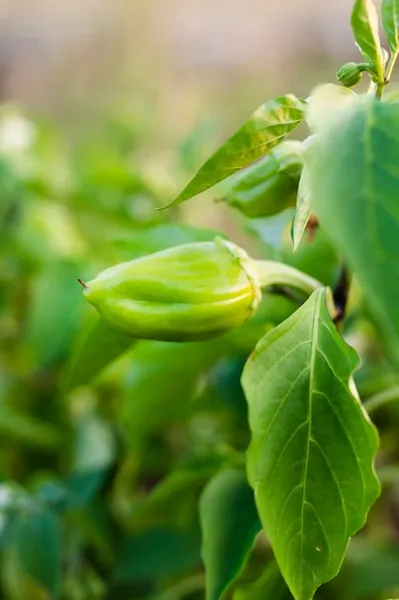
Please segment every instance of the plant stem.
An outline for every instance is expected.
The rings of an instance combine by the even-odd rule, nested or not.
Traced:
[[[347,268],[344,266],[342,266],[337,284],[334,288],[333,293],[334,304],[336,309],[336,313],[333,320],[336,325],[340,324],[343,320],[345,316],[349,292],[350,282],[350,277]]]
[[[385,79],[384,84],[387,85],[390,81],[392,74],[394,66],[398,57],[399,51],[398,49],[398,51],[392,54],[388,62],[385,75]]]
[[[383,406],[399,399],[399,385],[398,385],[378,393],[374,395],[363,403],[364,408],[366,409],[369,414],[376,410]]]
[[[303,272],[293,267],[274,261],[256,261],[259,279],[261,287],[278,286],[288,286],[299,290],[308,296],[324,284]]]

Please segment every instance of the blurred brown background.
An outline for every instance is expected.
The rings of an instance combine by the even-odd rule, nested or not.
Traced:
[[[97,116],[104,106],[113,103],[152,112],[155,122],[162,122],[163,133],[182,134],[206,113],[227,114],[239,119],[270,95],[290,91],[305,95],[320,76],[333,82],[336,69],[342,62],[358,56],[351,37],[349,22],[352,0],[203,0],[0,0],[0,91],[2,99],[15,99],[66,122],[79,120],[81,126]]]

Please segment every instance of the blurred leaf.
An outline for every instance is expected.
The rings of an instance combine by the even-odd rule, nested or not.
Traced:
[[[390,50],[394,54],[398,52],[399,48],[399,0],[382,0],[382,5],[381,9],[382,13],[382,23],[388,42]]]
[[[165,426],[190,414],[193,409],[193,400],[199,388],[202,377],[206,374],[217,359],[227,353],[231,347],[228,337],[221,337],[211,341],[190,343],[185,344],[145,341],[138,343],[130,355],[131,363],[126,378],[125,386],[124,419],[129,431],[129,437],[132,442],[137,443],[141,437],[161,423]]]
[[[135,505],[133,507],[129,521],[137,526],[144,527],[149,524],[153,525],[172,521],[176,517],[181,510],[181,502],[192,496],[196,497],[201,489],[218,468],[216,464],[212,467],[208,467],[193,469],[183,469],[173,471],[152,489],[150,493]]]
[[[95,317],[95,319],[81,337],[74,352],[66,377],[65,385],[67,390],[77,386],[87,384],[107,366],[130,348],[136,342],[135,338],[130,337],[119,331],[108,326],[102,319]]]
[[[352,28],[356,42],[361,52],[366,59],[374,68],[379,81],[383,81],[384,66],[384,62],[379,34],[379,22],[377,10],[372,0],[356,0],[354,6],[351,19]]]
[[[320,585],[334,577],[339,571],[350,537],[363,526],[368,509],[379,493],[379,485],[372,467],[378,441],[377,432],[367,418],[358,400],[349,390],[348,383],[359,361],[355,351],[345,344],[331,321],[327,310],[325,289],[313,293],[309,300],[286,321],[267,334],[257,346],[244,370],[243,385],[249,405],[249,419],[253,438],[248,453],[249,481],[254,488],[256,501],[263,525],[282,573],[296,600],[309,600]]]
[[[277,563],[274,561],[267,565],[262,576],[253,584],[249,584],[245,586],[239,587],[234,591],[233,600],[292,600],[293,597],[290,592],[279,570]]]
[[[60,525],[58,518],[48,509],[37,507],[36,510],[28,511],[19,517],[16,538],[16,550],[18,559],[24,573],[40,585],[51,594],[51,598],[55,600],[59,597],[59,592],[61,540]]]
[[[333,134],[329,129],[319,135],[314,150],[309,155],[309,173],[317,213],[322,225],[330,235],[359,279],[371,307],[391,346],[392,351],[398,356],[399,326],[399,275],[397,257],[399,253],[399,175],[397,169],[397,147],[399,143],[399,105],[382,103],[368,97],[342,114],[340,121],[335,124]]]
[[[353,90],[342,86],[331,84],[323,84],[316,87],[311,93],[306,112],[306,120],[311,132],[316,133],[321,129],[325,129],[333,123],[339,116],[342,111],[353,105],[358,101],[359,97]],[[312,136],[312,142],[317,139]]]
[[[188,225],[178,224],[164,224],[134,232],[131,236],[117,239],[112,243],[126,255],[126,260],[129,260],[153,253],[172,247],[194,242],[212,241],[217,237],[226,237],[218,231],[202,228],[192,227]]]
[[[144,579],[154,579],[164,576],[171,576],[200,565],[200,538],[199,533],[167,528],[156,528],[131,536],[127,539],[118,556],[115,575],[115,579],[120,582],[138,581]]]
[[[27,332],[27,340],[33,351],[40,367],[43,368],[64,359],[68,352],[75,332],[79,325],[79,319],[83,304],[81,298],[81,294],[77,280],[79,273],[76,264],[65,262],[56,262],[46,266],[42,272],[36,277],[33,283],[31,304],[28,315]]]
[[[89,504],[103,485],[109,473],[109,468],[103,467],[104,468],[90,469],[81,469],[76,471],[69,475],[65,481],[65,484],[69,495],[68,506],[75,508],[79,508]]]
[[[32,447],[47,448],[53,449],[65,442],[65,433],[54,425],[36,418],[30,415],[5,404],[0,405],[0,432],[2,432],[3,438],[12,438]]]
[[[262,528],[258,515],[252,491],[247,482],[245,474],[236,470],[225,470],[216,475],[206,487],[201,497],[199,506],[202,534],[202,555],[205,566],[206,576],[206,600],[220,600],[245,564],[254,542],[256,536]]]
[[[348,566],[350,569],[349,589],[351,597],[360,596],[374,596],[392,591],[399,586],[399,551],[396,545],[385,545],[377,541],[373,544],[364,540],[360,544],[353,540],[349,546],[348,555]]]
[[[305,102],[289,94],[267,102],[257,109],[243,126],[216,151],[212,156],[200,169],[190,182],[171,204],[178,204],[206,190],[241,169],[247,166],[265,154],[284,139],[293,129],[301,123],[304,117]]]
[[[117,445],[115,433],[111,423],[94,413],[88,415],[78,423],[75,444],[75,456],[74,467],[76,472],[85,471],[99,471],[109,468],[115,459],[117,449]]]

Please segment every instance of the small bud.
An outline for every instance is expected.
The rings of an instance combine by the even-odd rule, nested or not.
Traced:
[[[258,162],[241,172],[235,179],[232,187],[227,197],[228,204],[237,208],[247,217],[254,218],[271,216],[279,213],[291,206],[295,205],[298,184],[303,162],[301,143],[294,141],[288,141],[282,143],[270,152]]]
[[[216,336],[242,324],[253,314],[260,300],[261,295],[256,264],[242,249],[227,241],[217,239],[213,242],[192,243],[172,248],[106,269],[93,280],[87,283],[83,293],[87,300],[94,305],[102,318],[112,326],[138,338],[171,341],[194,341]]]
[[[337,78],[340,83],[344,86],[349,88],[354,86],[358,84],[361,80],[362,76],[362,72],[365,70],[364,65],[360,65],[353,62],[350,62],[345,64],[341,67],[337,73]]]

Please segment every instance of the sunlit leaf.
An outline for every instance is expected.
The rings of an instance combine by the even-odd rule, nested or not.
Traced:
[[[379,22],[377,10],[372,0],[356,0],[352,13],[351,22],[353,33],[358,46],[361,52],[368,62],[373,65],[379,81],[383,81],[383,76],[384,62],[379,34]]]
[[[259,107],[242,127],[220,147],[200,169],[195,176],[171,204],[178,204],[206,190],[250,164],[265,154],[284,139],[290,132],[302,122],[306,103],[293,95],[289,94],[269,101]]]
[[[243,384],[249,406],[249,419],[252,435],[248,456],[248,472],[263,526],[272,546],[281,571],[296,600],[310,600],[319,586],[334,577],[339,571],[349,539],[364,525],[368,509],[379,493],[379,485],[373,470],[373,463],[378,441],[376,431],[359,403],[349,390],[349,381],[359,361],[355,351],[345,344],[331,321],[327,310],[325,289],[320,289],[292,316],[265,336],[259,343],[244,369]]]
[[[206,600],[220,600],[244,565],[258,533],[261,527],[252,491],[247,482],[245,474],[237,470],[225,470],[216,475],[205,488],[201,498],[199,507],[203,541],[202,546],[202,553],[206,574]]]

